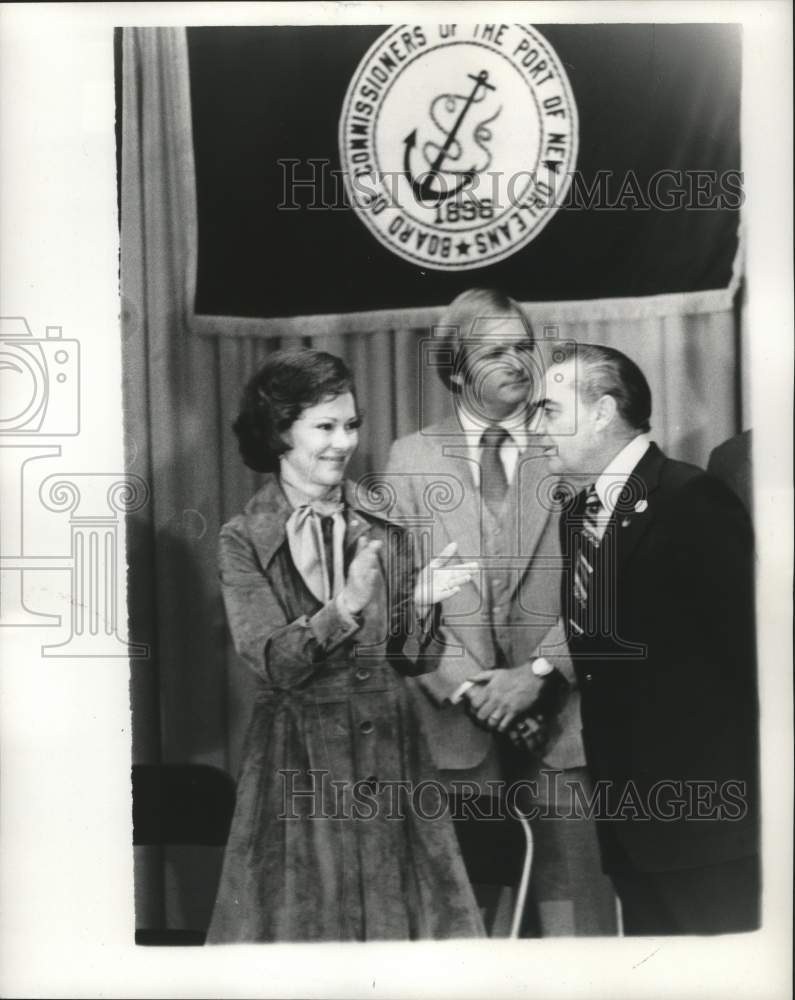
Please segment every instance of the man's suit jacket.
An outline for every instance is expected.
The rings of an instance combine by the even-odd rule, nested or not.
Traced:
[[[633,471],[631,501],[613,514],[596,558],[616,560],[610,587],[587,596],[611,612],[612,637],[570,636],[570,647],[580,685],[584,743],[592,779],[611,783],[608,811],[616,809],[631,782],[650,818],[627,807],[623,818],[598,823],[605,866],[655,871],[704,866],[749,855],[756,850],[757,703],[755,669],[753,555],[750,519],[738,499],[721,482],[696,467],[668,459],[653,443]],[[681,818],[676,800],[679,781],[685,798],[693,795],[698,781],[715,782],[717,801],[724,803],[727,794],[735,800],[721,819],[705,801],[687,803]],[[565,559],[571,556],[575,517],[570,513],[561,515],[561,542]],[[667,819],[653,813],[655,788],[660,808]],[[744,791],[731,791],[726,782],[744,783]],[[564,605],[571,591],[570,581],[563,584]]]
[[[721,480],[734,491],[744,504],[747,510],[752,514],[752,430],[747,430],[730,438],[713,449],[708,460],[707,471]]]
[[[561,566],[557,520],[549,496],[552,480],[540,448],[531,446],[521,453],[507,494],[499,529],[509,532],[512,572],[508,586],[498,599],[493,632],[481,574],[442,606],[437,659],[433,671],[415,679],[427,695],[424,705],[426,727],[438,767],[446,769],[470,769],[482,762],[494,742],[491,734],[476,725],[461,706],[451,707],[444,702],[464,680],[496,665],[495,637],[509,666],[516,666],[544,654],[568,676],[574,677],[559,617]],[[456,541],[461,559],[479,558],[485,553],[481,527],[481,496],[473,478],[471,457],[456,417],[394,442],[384,478],[396,499],[389,516],[412,531],[418,540],[424,533],[432,539],[432,549],[417,554],[418,564],[438,554],[449,542]],[[544,762],[551,767],[570,767],[584,764],[577,695],[573,690],[566,700],[544,753]]]

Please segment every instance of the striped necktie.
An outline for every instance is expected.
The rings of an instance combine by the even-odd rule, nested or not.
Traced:
[[[582,514],[581,524],[576,529],[572,553],[574,561],[573,574],[573,601],[571,606],[569,623],[577,636],[585,634],[594,636],[597,632],[597,619],[598,609],[594,600],[594,572],[601,541],[599,530],[599,516],[604,509],[593,483],[585,493],[581,504]]]
[[[481,458],[480,473],[480,489],[482,498],[493,517],[499,517],[503,506],[508,485],[507,478],[500,454],[500,449],[505,440],[510,436],[507,430],[498,424],[491,424],[484,430],[480,439]]]

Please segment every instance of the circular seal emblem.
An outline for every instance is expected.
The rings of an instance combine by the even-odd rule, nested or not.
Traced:
[[[350,204],[375,237],[396,254],[424,269],[461,270],[485,267],[511,255],[535,238],[555,213],[569,186],[577,155],[578,120],[569,80],[556,54],[544,37],[528,25],[404,25],[390,28],[372,46],[359,65],[346,94],[338,133],[342,168]]]

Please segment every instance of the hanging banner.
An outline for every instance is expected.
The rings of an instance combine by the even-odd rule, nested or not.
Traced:
[[[664,296],[678,297],[665,309],[727,308],[737,282],[742,184],[740,138],[741,28],[732,24],[510,24],[200,27],[188,29],[197,222],[194,312],[206,329],[283,330],[276,322],[290,317],[327,316],[323,330],[373,329],[384,322],[410,325],[472,286],[499,286],[522,302],[556,303],[593,318],[605,302],[634,314]]]
[[[565,71],[552,47],[533,28],[523,25],[403,25],[389,29],[367,52],[352,80],[346,96],[339,128],[340,161],[352,208],[377,239],[391,251],[423,268],[466,270],[483,267],[508,257],[535,238],[556,212],[569,185],[576,160],[578,132],[576,106]]]

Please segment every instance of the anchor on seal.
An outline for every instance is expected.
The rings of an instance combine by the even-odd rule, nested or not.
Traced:
[[[482,90],[497,90],[488,80],[488,70],[482,70],[476,75],[468,74],[469,78],[474,81],[474,86],[454,124],[429,169],[420,182],[411,171],[411,156],[417,141],[417,132],[415,128],[404,140],[404,172],[411,185],[414,196],[419,203],[438,204],[455,195],[469,184],[478,172],[474,166],[462,173],[462,179],[453,189],[439,188],[434,184],[441,171],[441,166],[450,153],[450,149],[456,141],[456,137],[471,106],[478,101],[478,96]]]

